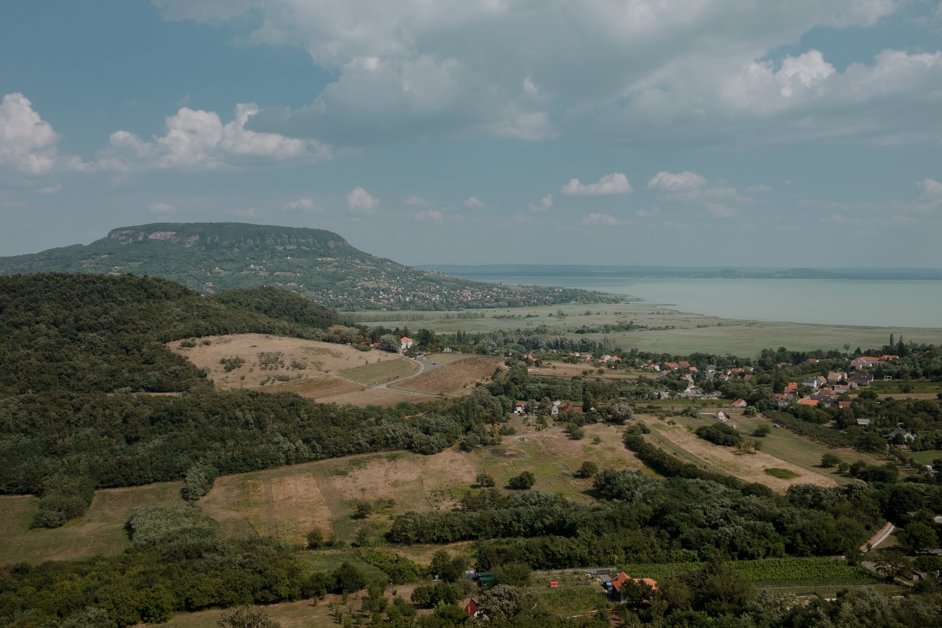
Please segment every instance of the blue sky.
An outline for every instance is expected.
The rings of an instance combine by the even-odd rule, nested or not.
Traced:
[[[0,256],[95,240],[116,226],[167,221],[240,221],[330,229],[367,251],[408,263],[556,263],[834,267],[885,266],[942,267],[942,7],[938,0],[737,0],[458,0],[378,2],[333,0],[11,0],[0,5]]]

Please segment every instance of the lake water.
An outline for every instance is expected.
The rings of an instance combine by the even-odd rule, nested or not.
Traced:
[[[580,288],[636,297],[649,304],[662,305],[684,312],[758,321],[894,327],[917,327],[942,328],[942,281],[920,280],[772,279],[641,279],[634,277],[598,277],[495,275],[480,276],[462,275],[481,281]]]

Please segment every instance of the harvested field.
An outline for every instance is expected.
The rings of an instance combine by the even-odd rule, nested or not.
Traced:
[[[487,356],[474,356],[464,358],[444,365],[400,384],[394,384],[391,388],[414,391],[429,394],[447,396],[461,396],[469,393],[477,382],[486,381],[502,363],[502,358]]]
[[[179,494],[181,482],[164,482],[145,486],[98,490],[87,512],[77,520],[61,528],[49,529],[30,529],[30,523],[38,505],[38,498],[30,496],[0,496],[0,536],[4,541],[0,546],[0,565],[18,562],[40,563],[49,560],[66,560],[101,555],[117,555],[129,544],[124,527],[132,508],[141,506],[182,504]]]
[[[751,453],[739,453],[733,448],[714,445],[696,436],[682,422],[672,419],[673,424],[648,416],[640,417],[651,429],[651,433],[646,438],[670,453],[698,466],[737,477],[745,481],[761,483],[777,491],[783,492],[792,484],[814,484],[822,486],[836,486],[837,482],[832,478],[788,462],[762,451]],[[770,476],[764,472],[770,468],[786,469],[797,475],[791,479],[784,479]],[[706,424],[714,419],[705,418],[699,423]]]

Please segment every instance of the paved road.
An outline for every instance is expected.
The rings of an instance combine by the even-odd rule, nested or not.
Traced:
[[[418,365],[419,370],[411,375],[384,383],[371,386],[375,389],[388,389],[390,385],[396,384],[416,378],[428,371],[438,368],[440,365],[431,362],[421,357],[415,358],[406,358]],[[442,398],[442,395],[402,389],[395,389],[396,391],[406,393],[424,396],[429,396],[438,398]]]

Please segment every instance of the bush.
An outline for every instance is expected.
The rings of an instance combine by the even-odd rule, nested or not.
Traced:
[[[591,461],[584,461],[574,475],[578,478],[590,478],[596,475],[599,470],[597,464]]]
[[[490,475],[486,473],[481,473],[476,476],[476,485],[481,488],[486,488],[495,486],[495,482],[494,478]]]
[[[838,466],[842,462],[838,456],[829,452],[822,455],[820,466],[824,468],[829,468]]]
[[[45,479],[43,483],[39,507],[33,518],[32,527],[54,528],[62,526],[68,521],[84,514],[94,497],[94,484],[90,478],[83,476],[77,476],[61,473]]]
[[[535,482],[535,478],[533,474],[527,470],[516,476],[509,479],[507,487],[514,490],[526,490],[532,487]]]
[[[766,423],[762,423],[753,431],[753,436],[758,437],[763,437],[768,436],[771,430],[770,426]]]
[[[710,424],[701,426],[697,428],[695,433],[700,437],[715,444],[723,446],[739,446],[742,442],[742,436],[738,431],[731,427],[721,424]]]
[[[188,501],[196,501],[207,493],[212,487],[217,474],[216,470],[209,464],[201,462],[192,465],[188,468],[185,476],[183,488],[181,490],[181,496]]]
[[[518,562],[494,566],[491,570],[494,575],[494,585],[506,585],[523,587],[531,585],[532,575],[532,569],[525,563]]]

